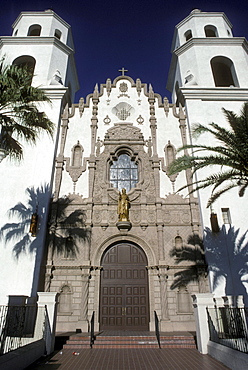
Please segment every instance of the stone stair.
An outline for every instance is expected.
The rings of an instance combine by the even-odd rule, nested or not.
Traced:
[[[94,349],[115,348],[158,348],[158,343],[155,334],[152,333],[148,335],[106,335],[102,334],[96,335],[96,339],[93,346]],[[160,340],[161,348],[196,348],[194,337],[189,333],[182,334],[178,335],[173,333],[174,334],[160,333]],[[71,349],[72,351],[84,348],[90,348],[90,336],[87,334],[78,334],[70,336],[66,343],[63,347],[65,349]]]

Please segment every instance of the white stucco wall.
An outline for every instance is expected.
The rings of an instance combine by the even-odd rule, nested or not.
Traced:
[[[53,138],[42,132],[39,137],[35,146],[23,142],[23,159],[18,163],[7,158],[0,163],[0,172],[1,180],[0,189],[2,196],[0,220],[0,226],[3,232],[0,242],[1,260],[0,278],[2,283],[0,293],[0,304],[6,304],[8,300],[8,295],[36,295],[38,281],[41,262],[44,252],[49,205],[52,193],[52,182],[54,173],[55,157],[57,151],[58,137],[60,129],[60,124],[62,101],[67,89],[63,84],[51,84],[51,79],[57,68],[60,72],[64,84],[70,55],[74,51],[62,43],[67,43],[69,25],[53,12],[40,12],[36,13],[28,12],[20,15],[14,25],[14,33],[18,28],[17,36],[6,36],[1,38],[1,44],[0,57],[4,55],[6,64],[11,64],[18,56],[29,55],[36,59],[35,76],[32,81],[33,85],[44,87],[52,103],[39,104],[39,109],[45,112],[55,126]],[[38,229],[36,238],[29,235],[29,227],[32,213],[36,212],[36,205],[38,216]],[[28,29],[31,24],[42,24],[42,37],[26,37]],[[61,41],[57,41],[53,36],[55,27],[62,31]],[[8,211],[15,206],[21,218],[11,216]],[[26,221],[26,227],[18,230],[18,224]],[[72,83],[74,91],[77,84],[77,75]],[[30,193],[25,192],[28,188]],[[8,235],[4,230],[9,231]],[[33,199],[29,198],[29,193]]]

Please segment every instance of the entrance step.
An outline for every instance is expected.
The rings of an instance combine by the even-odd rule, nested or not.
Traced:
[[[158,343],[156,337],[154,333],[149,333],[149,335],[119,335],[106,335],[102,334],[96,336],[96,339],[93,346],[94,349],[113,348],[158,348]],[[160,340],[161,348],[196,348],[195,340],[193,335],[189,333],[185,333],[185,335],[181,335],[161,333],[160,336]],[[69,338],[63,348],[68,349],[75,350],[90,347],[90,335],[74,335]]]
[[[84,333],[79,334],[71,335],[64,345],[63,344],[63,349],[74,349],[89,348],[90,346],[90,337],[89,333]]]

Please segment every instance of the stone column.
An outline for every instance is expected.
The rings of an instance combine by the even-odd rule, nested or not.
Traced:
[[[52,353],[54,349],[55,333],[56,326],[57,302],[57,293],[51,292],[38,292],[38,311],[40,309],[39,308],[46,307],[47,315],[46,335],[45,339],[46,343],[46,353],[48,354]]]
[[[61,133],[60,144],[59,153],[56,159],[54,187],[55,187],[54,194],[54,201],[56,201],[59,197],[60,188],[62,179],[62,174],[64,166],[64,153],[65,145],[67,134],[69,119],[73,117],[75,113],[75,107],[73,104],[71,111],[70,110],[68,104],[67,104],[63,112],[62,116]]]
[[[168,302],[167,285],[167,281],[168,277],[167,272],[168,267],[166,266],[160,266],[159,269],[160,292],[161,296],[161,320],[165,320],[167,321],[169,320],[168,307]]]
[[[207,312],[206,308],[214,308],[214,304],[213,300],[214,294],[208,293],[201,293],[192,295],[194,311],[196,326],[197,341],[198,351],[202,353],[203,354],[207,354],[208,352],[207,346],[209,341],[209,334],[208,319]]]
[[[84,332],[88,332],[89,325],[88,318],[88,310],[89,290],[89,281],[90,273],[85,271],[83,271],[82,274],[82,294],[81,313],[80,318],[82,322],[82,331]]]
[[[199,219],[198,202],[197,200],[191,192],[193,189],[192,181],[193,181],[192,177],[192,173],[191,169],[186,169],[185,171],[188,188],[190,193],[189,196],[191,215],[192,229],[193,233],[198,234],[199,232]],[[181,133],[181,137],[183,146],[187,145],[186,124],[186,116],[180,103],[179,106],[179,110],[177,114],[176,106],[174,104],[173,109],[173,114],[179,121],[179,128]],[[184,153],[185,155],[189,155],[188,149],[184,149]]]
[[[158,241],[159,257],[159,261],[164,261],[165,256],[164,251],[164,245],[163,230],[163,226],[162,224],[158,224],[157,227]]]

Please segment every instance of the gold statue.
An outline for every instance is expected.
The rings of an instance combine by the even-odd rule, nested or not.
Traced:
[[[128,195],[126,193],[126,189],[124,188],[123,187],[122,192],[119,192],[118,210],[119,217],[119,221],[128,221],[129,223],[129,212],[130,204]]]

